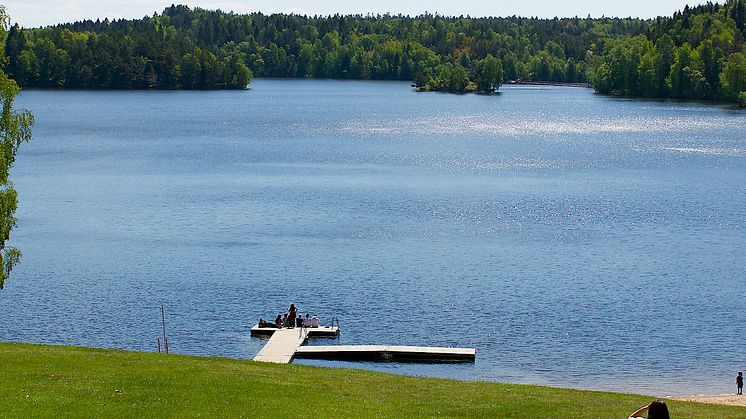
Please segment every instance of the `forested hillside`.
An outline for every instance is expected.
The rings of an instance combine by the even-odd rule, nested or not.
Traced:
[[[636,96],[664,98],[739,101],[746,106],[746,50],[744,46],[746,35],[746,0],[736,0],[722,5],[710,3],[692,8],[687,7],[669,19],[658,19],[650,24],[642,35],[607,40],[600,61],[592,67],[589,79],[598,92]]]
[[[237,87],[248,82],[245,64],[256,76],[405,80],[416,80],[426,89],[451,91],[490,90],[506,80],[532,80],[566,82],[585,82],[589,54],[602,39],[643,33],[644,21],[628,19],[590,19],[462,18],[425,15],[414,17],[392,16],[347,16],[311,17],[292,15],[235,14],[172,5],[161,14],[137,20],[86,21],[46,28],[25,30],[13,27],[5,44],[10,61],[7,68],[22,86],[81,88],[158,88],[163,89]]]
[[[110,22],[84,22],[40,29],[22,30],[16,25],[10,28],[5,45],[5,52],[8,58],[6,70],[22,87],[58,88],[159,89],[199,89],[244,88],[252,80],[252,73],[246,65],[245,56],[230,46],[208,45],[182,31],[177,31],[169,22],[169,15],[138,20]],[[186,8],[180,8],[185,17],[191,14]]]
[[[7,69],[22,86],[37,87],[144,89],[181,89],[243,88],[255,76],[403,80],[414,81],[421,90],[490,92],[506,81],[589,82],[601,93],[657,97],[736,100],[746,88],[746,61],[744,49],[746,0],[729,0],[725,5],[709,4],[679,11],[672,17],[653,20],[605,18],[566,18],[562,19],[445,17],[428,14],[417,16],[339,16],[313,17],[280,14],[266,15],[259,13],[243,15],[178,6],[167,7],[163,13],[137,20],[87,21],[36,29],[11,28],[6,43]]]

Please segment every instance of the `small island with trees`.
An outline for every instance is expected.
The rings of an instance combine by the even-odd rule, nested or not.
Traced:
[[[723,4],[708,3],[676,12],[673,16],[653,19],[623,18],[593,18],[451,17],[429,14],[413,17],[397,15],[358,15],[306,16],[291,14],[238,14],[172,5],[159,14],[134,20],[91,20],[33,29],[11,26],[5,43],[6,71],[21,87],[95,89],[245,89],[254,76],[412,81],[417,91],[472,92],[487,93],[496,91],[505,82],[580,83],[592,85],[599,93],[640,97],[722,101],[746,103],[746,0],[729,0]]]

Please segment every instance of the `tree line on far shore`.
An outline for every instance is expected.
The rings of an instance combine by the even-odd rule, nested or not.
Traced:
[[[5,50],[9,59],[6,69],[22,86],[51,88],[186,89],[242,88],[255,76],[390,80],[414,81],[424,90],[492,92],[505,80],[586,82],[587,54],[592,45],[606,38],[641,33],[645,22],[633,19],[555,19],[446,17],[428,14],[415,17],[399,16],[341,16],[311,17],[295,15],[254,13],[245,15],[180,6],[167,7],[162,13],[136,20],[86,21],[34,29],[10,28]]]
[[[608,40],[599,61],[591,69],[589,80],[599,93],[656,98],[738,101],[741,105],[746,106],[746,48],[744,42],[746,35],[746,0],[732,0],[723,5],[710,3],[691,8],[687,6],[682,12],[677,12],[671,19],[658,19],[649,25],[644,34]]]
[[[108,22],[100,22],[81,31],[62,26],[40,29],[24,30],[15,25],[9,29],[5,45],[5,53],[8,58],[5,70],[23,87],[91,89],[234,89],[247,87],[253,76],[245,61],[245,56],[238,51],[227,47],[215,48],[201,44],[167,26],[155,25],[159,19],[149,19],[145,21],[119,21],[118,28]]]
[[[561,19],[445,17],[428,13],[414,17],[396,15],[310,16],[253,13],[245,15],[171,5],[161,13],[135,20],[86,21],[34,29],[11,28],[6,39],[7,70],[22,86],[51,88],[188,89],[244,88],[254,76],[390,80],[411,80],[419,90],[459,92],[493,92],[505,81],[530,81],[568,83],[591,83],[600,93],[688,99],[737,100],[746,89],[746,59],[744,51],[746,0],[728,0],[724,5],[709,3],[653,20],[608,18],[565,18]]]

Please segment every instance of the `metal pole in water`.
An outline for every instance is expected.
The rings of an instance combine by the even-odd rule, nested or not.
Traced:
[[[163,303],[162,306],[162,325],[163,331],[164,345],[165,353],[168,354],[168,342],[166,329],[165,320],[165,309]]]

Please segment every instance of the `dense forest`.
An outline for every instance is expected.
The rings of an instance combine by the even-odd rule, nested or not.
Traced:
[[[6,52],[10,60],[6,68],[22,86],[80,88],[158,88],[162,89],[240,87],[253,76],[336,78],[416,81],[422,89],[456,91],[478,90],[490,91],[506,80],[531,80],[565,82],[586,82],[588,50],[606,38],[641,34],[645,27],[644,21],[629,19],[553,19],[445,17],[427,14],[416,17],[394,16],[341,16],[313,17],[280,14],[266,15],[259,13],[243,15],[171,5],[161,14],[137,20],[87,21],[36,29],[11,28],[6,41]]]
[[[138,89],[142,88],[177,89],[244,88],[254,76],[402,80],[413,81],[419,90],[492,92],[507,81],[590,83],[600,92],[609,94],[694,99],[721,99],[735,101],[746,89],[746,58],[744,49],[746,0],[730,0],[723,5],[709,3],[653,20],[606,18],[582,18],[544,19],[515,17],[497,18],[448,17],[426,14],[415,17],[387,15],[311,17],[296,15],[254,13],[245,15],[178,6],[167,7],[162,13],[136,20],[86,21],[35,29],[11,28],[6,39],[7,70],[22,86],[37,87]]]
[[[589,80],[599,93],[661,98],[738,101],[746,107],[746,48],[744,42],[746,35],[746,0],[734,0],[722,5],[710,3],[692,8],[687,7],[670,18],[660,18],[648,24],[643,34],[606,40],[600,59],[590,67]]]

